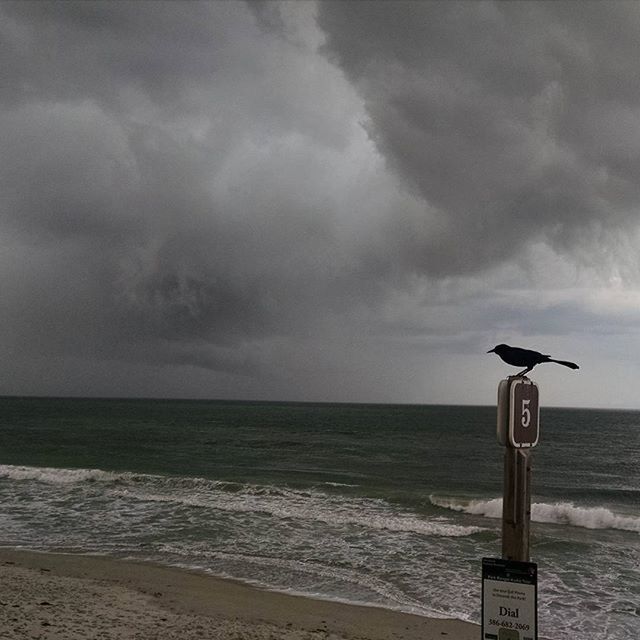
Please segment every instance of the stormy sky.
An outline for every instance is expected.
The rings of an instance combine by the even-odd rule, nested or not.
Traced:
[[[2,2],[0,13],[0,394],[137,396],[330,401],[493,404],[498,380],[515,371],[485,351],[503,341],[579,362],[579,372],[548,364],[534,370],[543,405],[640,408],[640,3],[636,2],[227,2]]]

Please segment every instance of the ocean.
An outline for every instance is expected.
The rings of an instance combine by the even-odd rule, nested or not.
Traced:
[[[503,451],[495,436],[496,407],[368,405],[160,400],[45,399],[0,397],[0,545],[55,552],[102,554],[197,569],[279,591],[385,607],[420,614],[480,621],[481,558],[499,557]],[[531,555],[539,570],[539,637],[587,640],[632,640],[640,637],[640,412],[542,408],[540,442],[533,454]]]

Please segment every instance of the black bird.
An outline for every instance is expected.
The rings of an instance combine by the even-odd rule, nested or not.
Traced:
[[[579,369],[578,365],[572,362],[552,359],[549,355],[545,355],[535,351],[511,346],[504,344],[500,344],[495,347],[486,353],[495,353],[506,363],[515,366],[526,368],[515,375],[520,376],[525,375],[533,369],[536,365],[541,363],[552,362],[574,369]]]

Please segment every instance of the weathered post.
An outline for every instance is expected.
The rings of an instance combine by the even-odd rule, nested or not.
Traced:
[[[529,449],[537,444],[539,437],[539,402],[537,385],[526,377],[512,376],[500,382],[498,390],[498,414],[497,431],[498,441],[505,446],[504,465],[502,532],[502,559],[529,562],[530,515],[531,509],[531,459]]]
[[[504,456],[504,482],[502,528],[502,558],[505,559],[529,562],[530,516],[530,495],[531,462],[529,452],[520,450],[507,445]]]
[[[502,533],[502,559],[483,558],[482,571],[482,627],[481,636],[483,640],[537,640],[537,565],[529,561],[530,514],[531,508],[531,453],[529,449],[537,444],[539,436],[539,410],[538,389],[534,382],[523,376],[512,376],[499,383],[498,396],[497,435],[499,443],[505,446]]]

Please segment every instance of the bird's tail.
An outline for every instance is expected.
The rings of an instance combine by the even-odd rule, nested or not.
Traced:
[[[553,359],[549,359],[549,362],[553,362],[567,367],[573,369],[579,369],[578,365],[572,362],[566,361],[557,360]]]

